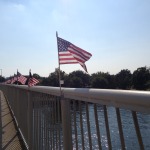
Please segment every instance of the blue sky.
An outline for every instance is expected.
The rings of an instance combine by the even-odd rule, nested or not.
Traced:
[[[9,76],[14,74],[17,70],[21,73],[26,75],[31,68],[32,73],[36,73],[42,76],[47,76],[58,67],[57,43],[56,40],[56,30],[59,36],[71,42],[77,46],[93,54],[90,60],[86,62],[89,75],[98,71],[108,72],[111,74],[116,74],[122,69],[128,69],[132,72],[139,67],[145,66],[150,67],[150,0],[69,0],[0,0],[0,69],[3,69],[3,76]],[[61,69],[67,73],[77,70],[83,70],[79,64],[73,65],[61,65]]]

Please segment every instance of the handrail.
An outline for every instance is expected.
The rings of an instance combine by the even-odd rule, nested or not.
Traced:
[[[32,87],[17,85],[5,85],[0,84],[0,88],[4,93],[8,100],[17,122],[29,149],[33,149],[37,150],[44,149],[62,149],[69,150],[75,148],[77,149],[82,147],[82,149],[90,148],[91,149],[107,147],[109,149],[122,147],[120,148],[125,149],[126,147],[132,148],[133,143],[129,142],[134,138],[135,147],[142,149],[149,147],[149,143],[145,140],[149,138],[146,130],[142,126],[148,126],[149,122],[143,122],[143,120],[149,120],[150,110],[150,92],[146,91],[120,90],[101,89],[81,88],[62,88],[61,93],[59,87],[37,86]],[[64,95],[60,97],[60,93]],[[129,136],[132,135],[126,139],[126,136]],[[115,141],[117,140],[117,146]]]
[[[142,91],[120,90],[100,89],[81,88],[62,88],[62,92],[65,98],[80,100],[99,104],[112,106],[120,108],[130,109],[130,110],[142,112],[146,113],[150,113],[150,92],[146,91]],[[60,91],[59,87],[38,86],[32,87],[15,85],[10,85],[8,86],[13,86],[17,88],[21,88],[21,89],[33,91],[42,93],[51,94],[56,96],[60,96]]]

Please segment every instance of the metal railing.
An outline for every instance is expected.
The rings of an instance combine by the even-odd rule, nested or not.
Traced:
[[[26,86],[4,85],[0,84],[0,88],[4,93],[14,114],[16,121],[26,143],[28,149],[33,150],[66,149],[64,150],[78,149],[89,150],[110,149],[150,149],[149,138],[150,140],[150,92],[134,91],[113,90],[70,88],[62,88],[63,96],[60,97],[60,92],[59,88],[53,87],[47,87],[37,86],[29,88]]]

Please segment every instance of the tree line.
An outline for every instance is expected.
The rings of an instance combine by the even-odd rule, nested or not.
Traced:
[[[67,74],[63,71],[60,71],[62,81],[63,80],[64,80],[64,84],[62,85],[63,87],[80,88],[90,88],[109,89],[123,89],[127,90],[131,89],[142,90],[150,90],[150,68],[146,67],[143,67],[137,68],[132,74],[130,70],[126,69],[121,70],[121,71],[114,75],[112,75],[108,72],[97,72],[90,75],[84,72],[79,70],[71,72],[72,73]],[[34,77],[40,81],[39,85],[44,86],[53,86],[58,87],[59,85],[59,73],[58,69],[55,69],[55,71],[51,73],[50,73],[48,77],[41,77],[37,74],[33,74],[33,78]],[[0,82],[5,81],[5,79],[4,77],[0,77]]]
[[[61,86],[66,87],[81,88],[85,88],[89,87],[91,88],[110,89],[129,89],[146,90],[150,89],[150,68],[146,67],[139,67],[141,68],[137,68],[132,74],[130,70],[126,69],[121,70],[120,72],[114,75],[112,75],[107,72],[100,72],[94,73],[90,75],[85,73],[86,72],[79,71],[81,70],[70,72],[72,73],[67,74],[63,71],[60,71],[62,81],[63,80],[64,80],[64,84]],[[50,73],[50,75],[46,78],[42,78],[42,80],[40,84],[46,86],[54,86],[58,87],[59,86],[59,82],[58,78],[59,78],[58,70],[57,68],[54,72]],[[38,75],[34,76],[39,79],[41,79]]]

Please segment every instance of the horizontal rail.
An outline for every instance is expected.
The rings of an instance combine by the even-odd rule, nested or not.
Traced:
[[[81,88],[62,88],[62,92],[65,98],[80,100],[93,103],[111,106],[128,109],[130,110],[142,112],[146,113],[150,113],[150,92],[146,91],[142,91],[120,90],[99,89]],[[56,96],[60,96],[60,89],[57,87],[36,86],[34,87],[22,86],[12,85],[10,86],[12,86],[26,90],[38,92],[42,93],[51,94]]]
[[[135,149],[142,149],[150,147],[148,139],[149,139],[150,131],[149,127],[150,123],[149,121],[150,117],[150,92],[143,91],[119,90],[94,89],[82,88],[62,88],[61,93],[59,87],[53,87],[37,86],[33,87],[13,85],[0,85],[0,88],[5,94],[13,111],[18,123],[18,125],[23,134],[25,140],[29,148],[37,150],[44,149],[63,149],[67,150],[74,149],[101,149],[105,148],[112,149],[132,149],[133,143]],[[63,96],[59,95],[63,92]]]

